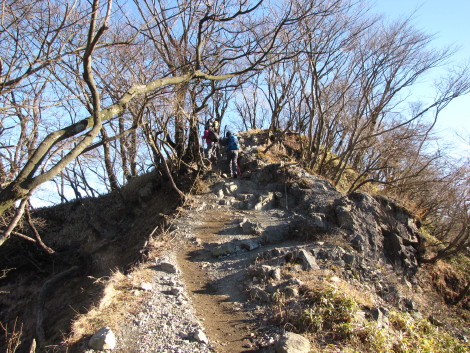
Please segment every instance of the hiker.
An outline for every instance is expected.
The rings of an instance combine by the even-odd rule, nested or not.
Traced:
[[[205,140],[206,144],[207,144],[206,153],[206,158],[207,158],[212,161],[216,161],[217,160],[217,156],[218,142],[219,139],[217,134],[212,127],[209,127],[206,123],[206,127],[204,131],[203,140]]]
[[[237,164],[238,157],[238,153],[239,147],[238,138],[229,131],[226,132],[226,137],[224,140],[225,149],[227,153],[228,160],[230,173],[230,177],[237,178],[238,172],[238,162]]]
[[[218,120],[213,118],[210,118],[205,124],[205,128],[211,128],[217,133],[219,133],[219,130],[220,124]]]

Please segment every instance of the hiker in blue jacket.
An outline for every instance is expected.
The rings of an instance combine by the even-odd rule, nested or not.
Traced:
[[[238,172],[238,163],[237,165],[238,153],[239,147],[238,138],[229,131],[226,132],[226,137],[224,145],[226,146],[225,149],[227,153],[230,173],[230,177],[237,178]]]

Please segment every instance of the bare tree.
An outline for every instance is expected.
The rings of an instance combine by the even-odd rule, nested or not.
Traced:
[[[258,129],[264,127],[266,124],[266,119],[268,115],[266,104],[263,99],[262,93],[258,87],[263,83],[262,73],[260,72],[252,78],[248,85],[244,86],[239,90],[238,90],[234,104],[237,112],[241,119],[241,125],[246,130]]]
[[[273,10],[260,1],[253,4],[227,1],[215,7],[202,2],[195,5],[186,3],[173,14],[159,19],[164,22],[156,24],[155,17],[144,17],[141,27],[129,27],[139,21],[128,21],[127,28],[134,34],[117,43],[112,36],[106,37],[110,17],[114,15],[115,23],[121,26],[117,12],[113,14],[110,0],[101,5],[95,0],[90,8],[72,10],[66,5],[56,13],[48,10],[43,3],[30,5],[34,9],[55,18],[62,14],[63,21],[59,21],[55,31],[47,30],[43,31],[27,32],[44,43],[41,47],[47,47],[52,40],[60,40],[48,50],[41,51],[39,55],[23,55],[23,60],[28,63],[28,57],[40,58],[22,66],[25,72],[19,72],[15,79],[11,78],[13,69],[19,66],[14,64],[15,52],[11,52],[12,61],[3,59],[1,91],[2,96],[19,88],[20,81],[27,88],[26,79],[35,74],[34,79],[41,77],[47,82],[48,74],[61,74],[54,83],[62,85],[57,98],[64,99],[70,93],[71,99],[82,104],[82,110],[69,105],[68,110],[59,112],[70,119],[68,123],[63,120],[57,121],[57,128],[44,122],[37,144],[9,181],[5,181],[0,192],[0,214],[12,207],[16,200],[28,198],[36,187],[60,174],[68,164],[91,148],[103,145],[104,141],[113,141],[117,136],[99,136],[100,132],[118,116],[125,111],[134,99],[171,87],[181,94],[181,100],[174,103],[181,107],[188,83],[193,80],[204,80],[217,81],[239,76],[273,63],[273,54],[280,60],[286,57],[288,44],[281,39],[281,32],[290,31],[294,35],[293,24],[307,14],[313,17],[312,7],[304,8],[302,13],[293,11],[289,6],[273,16]],[[183,52],[178,54],[181,59],[173,69],[159,70],[155,79],[148,81],[136,82],[122,90],[123,94],[115,101],[111,95],[104,95],[106,67],[99,62],[106,63],[105,57],[108,49],[113,45],[128,45],[131,37],[133,46],[142,48],[151,41],[156,46],[163,37],[168,43],[176,38],[183,40],[185,45],[175,47]],[[185,34],[181,37],[169,33],[176,16],[182,16],[190,22],[178,21],[179,29]],[[11,36],[18,49],[26,46],[27,36]],[[151,37],[147,23],[158,27],[159,36]],[[82,80],[78,80],[75,63],[81,63]],[[158,53],[173,62],[172,51]],[[2,234],[0,245],[8,238],[11,232],[6,230]],[[78,20],[88,20],[88,29],[84,28]],[[186,27],[187,22],[197,24],[196,30]],[[23,18],[12,16],[11,26]],[[52,53],[57,48],[64,49],[63,53]],[[175,131],[183,127],[178,120]],[[2,169],[7,168],[2,158]],[[72,116],[67,116],[66,112],[73,112]],[[93,61],[94,55],[100,60]],[[85,117],[85,109],[90,116]],[[56,36],[50,38],[52,31]],[[54,108],[49,112],[58,112]]]

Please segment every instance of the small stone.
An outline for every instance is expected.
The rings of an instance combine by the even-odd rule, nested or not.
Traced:
[[[389,322],[388,315],[389,317],[389,312],[386,308],[380,307],[378,308],[374,308],[371,310],[371,314],[372,318],[376,321],[378,326],[384,328],[388,328],[389,326]]]
[[[311,349],[309,340],[302,336],[298,334],[291,332],[285,332],[274,344],[274,348],[276,353],[308,353]]]
[[[228,196],[228,195],[232,194],[238,189],[238,185],[232,182],[230,183],[226,183],[224,189],[224,194]]]
[[[345,264],[352,265],[355,261],[355,256],[353,254],[347,253],[343,255],[343,262],[344,260]]]
[[[301,261],[303,270],[316,270],[320,268],[316,262],[315,257],[308,251],[304,249],[301,249],[298,254],[298,257]]]
[[[286,298],[294,298],[299,296],[299,292],[298,288],[294,287],[287,287],[285,290],[285,294]]]
[[[216,257],[224,256],[237,252],[237,248],[235,244],[231,243],[224,243],[213,248],[212,253],[213,256]]]
[[[204,332],[200,329],[194,333],[194,339],[198,341],[206,344],[208,343],[208,339]]]
[[[325,230],[327,229],[327,226],[323,219],[322,215],[315,213],[313,214],[311,214],[312,219],[315,226],[320,229]]]
[[[174,295],[178,295],[182,293],[182,288],[178,287],[173,287],[170,289],[170,293]]]
[[[259,300],[262,302],[267,302],[265,303],[271,302],[271,298],[269,294],[265,291],[258,287],[252,287],[250,290],[250,295],[252,299]]]
[[[252,234],[259,235],[262,233],[262,229],[260,225],[257,223],[252,222],[244,218],[240,224],[240,226],[245,234]]]
[[[178,272],[176,266],[173,264],[166,262],[162,262],[159,266],[159,268],[163,271],[170,273],[176,273]]]
[[[245,250],[250,251],[251,251],[260,247],[260,245],[259,241],[252,239],[245,239],[240,242],[240,247]]]
[[[148,282],[145,282],[140,285],[140,289],[144,290],[145,291],[151,291],[153,289],[153,285],[152,284]]]
[[[116,339],[114,334],[109,327],[102,327],[92,336],[88,344],[90,348],[101,351],[104,350],[113,350],[116,345]]]
[[[281,279],[281,271],[279,267],[275,267],[270,273],[271,278],[276,281],[280,281]]]

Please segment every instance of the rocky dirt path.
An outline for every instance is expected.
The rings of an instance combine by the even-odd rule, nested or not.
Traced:
[[[279,216],[262,211],[242,211],[232,206],[246,181],[239,180],[225,182],[231,184],[233,194],[226,198],[214,192],[194,196],[190,205],[173,224],[172,231],[174,242],[172,251],[161,258],[155,259],[155,273],[150,297],[143,307],[141,312],[129,314],[128,320],[116,334],[119,342],[117,352],[141,352],[204,353],[208,352],[225,353],[260,352],[257,345],[260,323],[254,320],[254,309],[247,300],[245,284],[247,269],[261,250],[256,242],[250,244],[249,249],[235,251],[224,256],[214,256],[216,250],[227,244],[242,241],[252,241],[255,237],[242,231],[240,223],[248,214],[252,220],[257,217],[266,225],[280,223]]]
[[[197,239],[196,243],[178,252],[177,258],[187,292],[199,319],[203,321],[205,332],[211,341],[216,352],[242,352],[251,351],[253,347],[250,339],[253,332],[253,323],[243,306],[246,297],[241,288],[237,288],[236,284],[244,280],[241,273],[233,274],[227,278],[218,279],[214,275],[214,268],[222,265],[223,259],[217,260],[212,257],[212,252],[208,248],[210,244],[226,241],[228,237],[222,235],[224,227],[230,224],[233,213],[228,210],[219,208],[202,213],[201,225],[195,228],[193,233]]]

